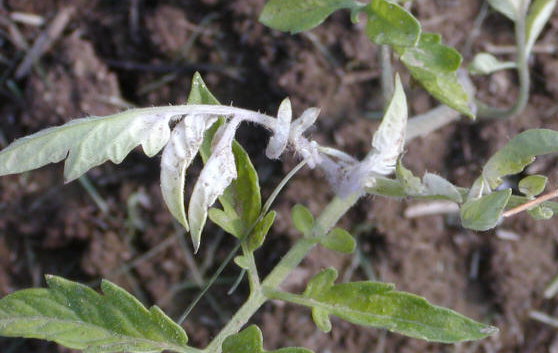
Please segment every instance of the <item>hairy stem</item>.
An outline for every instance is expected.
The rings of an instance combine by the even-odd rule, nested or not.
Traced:
[[[394,77],[392,65],[391,60],[391,48],[387,45],[381,45],[378,52],[379,60],[381,67],[381,79],[382,97],[384,110],[388,106],[391,99],[393,95],[394,89]]]
[[[307,238],[301,238],[295,244],[287,253],[264,280],[260,286],[256,286],[252,291],[248,299],[232,318],[229,322],[203,351],[205,353],[220,353],[222,344],[227,337],[236,333],[242,328],[267,299],[262,291],[262,287],[273,289],[277,288],[283,281],[302,260],[318,241],[320,237],[324,236],[355,203],[363,195],[363,191],[359,191],[342,198],[336,197],[331,201],[318,218],[312,232],[313,236],[311,239]]]

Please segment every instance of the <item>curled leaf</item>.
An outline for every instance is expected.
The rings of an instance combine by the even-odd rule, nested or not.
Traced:
[[[528,197],[533,197],[543,192],[546,185],[548,179],[546,176],[538,175],[531,175],[524,178],[518,183],[518,187],[520,192]]]
[[[554,214],[554,211],[550,208],[541,205],[537,205],[537,206],[531,209],[527,210],[527,212],[533,219],[538,220],[546,220],[552,218]]]
[[[287,98],[285,98],[280,105],[277,116],[277,120],[276,125],[274,130],[274,134],[271,138],[266,149],[266,156],[271,159],[277,159],[283,152],[287,145],[289,137],[290,125],[292,117],[292,109],[290,100]]]
[[[227,337],[224,341],[222,347],[222,353],[262,353],[266,352],[273,353],[314,353],[306,348],[291,347],[270,351],[263,350],[263,340],[261,330],[255,325],[251,325],[237,334]]]
[[[209,211],[209,215],[214,222],[236,237],[241,238],[257,219],[261,209],[261,198],[257,172],[251,162],[249,157],[240,144],[233,140],[232,147],[236,169],[238,176],[226,189],[222,195],[218,198],[223,210],[214,208]],[[213,96],[205,84],[198,72],[193,76],[192,87],[188,100],[188,104],[219,104],[218,100]],[[211,144],[215,139],[216,131],[224,124],[225,119],[222,117],[206,131],[203,142],[200,148],[199,153],[204,163],[207,163],[212,153]]]
[[[381,123],[378,129],[374,134],[372,141],[372,145],[375,154],[380,155],[379,164],[370,166],[370,169],[379,174],[386,175],[391,173],[395,168],[396,163],[399,156],[403,151],[408,114],[407,104],[405,95],[398,73],[395,79],[395,88],[392,98],[387,107]]]
[[[225,190],[237,176],[234,156],[232,150],[232,144],[235,133],[241,121],[239,118],[234,118],[231,122],[222,125],[216,133],[214,137],[212,153],[205,165],[194,187],[190,200],[188,212],[188,218],[192,240],[196,251],[199,247],[201,238],[201,234],[207,218],[208,209]]]
[[[175,113],[161,114],[154,114],[150,108],[135,109],[104,117],[95,117],[76,119],[57,127],[47,128],[36,133],[17,140],[0,152],[0,175],[15,174],[39,168],[47,164],[66,160],[64,170],[65,183],[76,179],[90,169],[109,160],[116,164],[121,163],[130,151],[138,145],[142,145],[144,152],[151,157],[160,151],[167,142],[170,136],[169,120]]]
[[[501,184],[503,176],[519,173],[528,165],[534,161],[536,156],[545,154],[558,152],[558,132],[547,129],[531,129],[523,132],[513,138],[503,147],[490,158],[483,168],[482,176],[487,182],[490,187],[494,189]]]
[[[162,154],[161,163],[161,176],[160,174],[162,196],[171,214],[189,231],[184,204],[184,187],[186,170],[196,155],[202,143],[205,131],[215,120],[204,116],[198,115],[186,117],[179,122],[172,131],[170,139]]]
[[[320,113],[320,109],[315,107],[311,107],[306,109],[291,125],[290,135],[290,139],[292,142],[296,142],[296,139],[300,136],[310,127],[314,124],[318,117]]]
[[[469,72],[473,75],[486,75],[495,72],[507,69],[512,69],[517,67],[516,63],[508,61],[506,62],[502,62],[492,55],[488,53],[480,53],[475,56],[473,60],[468,66]]]
[[[476,199],[469,200],[463,204],[460,210],[460,214],[462,226],[466,228],[478,231],[485,231],[490,229],[496,227],[500,219],[501,215],[509,200],[511,195],[511,189],[504,189],[506,190],[497,191]]]

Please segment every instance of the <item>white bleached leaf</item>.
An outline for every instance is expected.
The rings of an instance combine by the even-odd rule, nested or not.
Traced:
[[[109,160],[117,164],[121,162],[132,149],[141,144],[145,153],[149,156],[156,154],[168,141],[170,134],[170,130],[168,124],[172,114],[158,115],[153,113],[151,109],[136,109],[100,118],[96,117],[76,119],[61,126],[49,128],[15,141],[0,152],[0,175],[19,173],[39,168],[50,163],[55,163],[66,159],[64,171],[65,182],[69,182],[77,178],[92,168]]]
[[[320,113],[320,108],[312,107],[307,109],[302,113],[300,117],[295,120],[291,125],[290,138],[292,142],[296,142],[295,140],[303,134],[305,130],[306,130],[314,124],[318,117]]]
[[[522,0],[488,0],[488,3],[497,11],[501,13],[513,21],[517,19],[519,14],[520,6]]]
[[[508,61],[509,62],[502,62],[492,55],[488,53],[480,53],[475,56],[473,60],[468,67],[470,73],[474,75],[486,75],[498,71],[508,69],[512,69],[516,67],[516,63]]]
[[[374,149],[374,154],[379,156],[379,164],[370,167],[376,172],[380,174],[389,174],[394,170],[398,157],[403,151],[408,113],[407,104],[405,94],[398,74],[396,76],[394,94],[387,108],[382,121],[378,129],[373,136],[372,145]]]
[[[177,124],[173,130],[169,141],[162,153],[161,164],[161,190],[163,198],[171,214],[189,231],[184,204],[184,187],[186,170],[196,155],[203,141],[205,130],[211,126],[217,119],[201,115],[187,116]]]
[[[280,105],[277,116],[277,120],[276,125],[274,130],[274,134],[271,138],[266,149],[266,156],[271,159],[277,159],[282,153],[286,147],[288,142],[289,135],[290,125],[292,118],[292,110],[291,103],[289,98],[285,98]]]
[[[528,54],[530,53],[535,42],[539,36],[542,30],[552,14],[555,7],[557,3],[557,0],[535,0],[530,9],[526,19],[526,49],[525,49]]]
[[[232,121],[221,126],[215,135],[211,155],[207,161],[195,185],[190,199],[188,213],[188,218],[192,240],[196,251],[199,247],[201,238],[201,234],[207,218],[208,209],[225,190],[237,176],[234,156],[232,150],[232,144],[236,130],[241,122],[241,118],[234,118]]]

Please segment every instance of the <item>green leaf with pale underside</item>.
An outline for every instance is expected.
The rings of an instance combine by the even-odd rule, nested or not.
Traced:
[[[59,162],[65,159],[64,177],[66,183],[74,180],[92,168],[109,160],[116,164],[121,163],[128,153],[138,145],[142,145],[144,151],[149,157],[153,156],[163,148],[170,137],[169,120],[173,114],[162,115],[156,114],[149,108],[135,109],[104,117],[92,117],[73,120],[61,126],[48,128],[28,136],[16,140],[0,152],[0,175],[19,173],[39,168],[47,164]]]
[[[501,215],[509,200],[511,195],[511,189],[506,189],[504,190],[496,191],[477,199],[469,200],[463,204],[460,210],[460,214],[462,226],[466,228],[478,231],[485,231],[495,227],[499,222]]]
[[[527,15],[525,24],[526,28],[526,47],[525,49],[528,55],[533,47],[542,30],[550,18],[557,4],[557,0],[535,0],[531,6]]]
[[[334,12],[341,9],[349,9],[355,13],[365,5],[353,0],[271,0],[266,3],[260,15],[259,20],[265,25],[274,29],[282,31],[287,31],[294,34],[300,32],[309,30],[319,25],[329,16]]]
[[[414,47],[394,47],[404,65],[408,68],[413,78],[420,82],[429,93],[437,99],[448,106],[474,119],[474,113],[471,111],[469,97],[462,85],[458,81],[456,72],[460,65],[462,60],[461,55],[455,49],[441,44],[441,36],[437,34],[423,32],[420,37],[419,43]]]
[[[412,337],[433,341],[451,343],[462,341],[480,339],[497,332],[496,328],[479,323],[451,310],[432,305],[423,298],[409,293],[395,291],[393,285],[384,283],[366,281],[334,284],[338,272],[332,267],[321,272],[311,279],[302,297],[296,303],[311,306],[314,319],[318,318],[321,326],[326,329],[329,325],[323,321],[330,314],[353,323],[372,327],[383,328]]]
[[[170,319],[155,305],[148,310],[133,296],[111,282],[103,281],[101,287],[104,295],[99,294],[88,287],[54,276],[46,276],[48,288],[40,288],[20,290],[0,299],[0,336],[35,338],[54,341],[64,346],[89,352],[160,352],[164,350],[179,352],[192,352],[195,350],[186,346],[188,340],[185,331]]]
[[[257,326],[252,325],[237,334],[227,337],[224,341],[222,347],[222,353],[262,353],[266,352],[271,353],[313,353],[309,349],[294,347],[280,349],[271,351],[267,351],[263,349],[263,340],[261,331]]]
[[[547,129],[531,129],[523,132],[513,138],[503,147],[490,158],[483,168],[482,176],[487,182],[489,186],[493,189],[500,185],[504,176],[519,173],[528,165],[534,161],[536,156],[545,154],[558,152],[558,132]]]
[[[528,0],[487,0],[488,2],[493,8],[507,17],[514,22],[518,18],[519,14],[520,7],[521,1],[530,1]]]
[[[469,72],[473,75],[485,75],[502,70],[508,69],[512,69],[517,67],[516,63],[511,61],[503,62],[500,61],[495,57],[491,54],[487,53],[480,53],[475,56],[473,60],[468,66]]]
[[[364,10],[367,15],[367,22],[365,32],[369,39],[376,44],[382,44],[402,46],[413,46],[417,44],[421,31],[420,24],[416,18],[406,10],[400,6],[392,2],[384,0],[372,0]]]
[[[538,195],[543,192],[547,182],[548,178],[542,175],[530,175],[520,180],[518,184],[518,188],[520,192],[528,197],[533,197]]]

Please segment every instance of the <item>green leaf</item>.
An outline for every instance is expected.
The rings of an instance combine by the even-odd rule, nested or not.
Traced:
[[[392,2],[384,0],[372,0],[364,10],[367,14],[368,18],[365,31],[369,39],[376,44],[383,44],[407,47],[415,46],[418,42],[421,31],[420,23],[412,14],[400,6]]]
[[[247,243],[249,251],[254,251],[260,247],[263,243],[275,219],[276,215],[276,211],[271,211],[266,214],[266,216],[262,218],[254,228],[248,239]]]
[[[166,316],[158,307],[153,306],[149,311],[133,296],[111,282],[103,281],[100,286],[105,295],[100,295],[88,287],[54,276],[46,276],[49,289],[27,289],[14,292],[0,300],[0,336],[35,338],[54,341],[69,348],[83,350],[87,352],[160,352],[164,350],[179,352],[194,352],[194,349],[187,347],[187,336],[183,329]]]
[[[258,218],[261,208],[261,197],[258,176],[256,171],[248,155],[242,147],[235,141],[233,141],[232,150],[234,157],[237,174],[237,177],[219,198],[225,217],[218,217],[216,216],[224,216],[214,211],[210,211],[215,217],[230,225],[224,230],[239,238],[242,237]],[[211,93],[205,84],[199,73],[196,73],[192,80],[192,86],[188,100],[188,104],[206,104],[219,105],[218,101]],[[211,142],[218,128],[224,123],[224,119],[222,117],[206,131],[202,144],[198,150],[205,164],[211,155]],[[223,227],[218,221],[213,221]]]
[[[424,193],[425,188],[420,179],[421,178],[415,177],[413,173],[402,164],[402,158],[399,158],[396,165],[396,177],[401,183],[403,187],[404,191],[406,195],[416,195]]]
[[[501,215],[509,200],[511,195],[511,189],[509,189],[493,192],[478,199],[469,200],[463,204],[460,210],[460,214],[462,226],[466,228],[478,231],[485,231],[495,227],[498,223]]]
[[[353,13],[359,10],[365,5],[353,0],[270,0],[265,5],[259,18],[260,22],[267,26],[280,31],[287,31],[293,34],[296,33],[309,30],[319,25],[330,15],[334,12],[341,9],[350,9]]]
[[[487,75],[499,71],[507,69],[512,69],[517,67],[516,63],[511,61],[503,62],[499,61],[496,57],[488,53],[480,53],[475,56],[473,60],[468,66],[469,72],[473,75]]]
[[[475,118],[470,106],[470,101],[468,95],[458,80],[456,72],[460,65],[462,60],[461,56],[455,49],[441,44],[441,36],[437,34],[423,32],[420,37],[419,43],[414,47],[395,47],[396,52],[400,55],[400,59],[409,70],[412,76],[423,85],[426,90],[437,99],[448,106],[472,118]]]
[[[240,239],[244,236],[245,226],[241,219],[235,214],[230,214],[220,209],[214,208],[210,208],[208,214],[211,221],[220,227],[226,232]]]
[[[291,210],[291,215],[292,221],[296,229],[305,235],[309,235],[311,231],[314,226],[314,218],[308,209],[302,205],[296,204]]]
[[[222,346],[222,353],[261,353],[265,352],[274,353],[313,353],[309,349],[294,347],[275,350],[271,351],[267,351],[263,349],[263,340],[261,330],[255,325],[251,325],[242,331],[225,339]]]
[[[526,166],[535,160],[535,156],[545,154],[558,152],[558,132],[546,129],[531,129],[523,132],[513,138],[503,147],[490,158],[483,169],[482,175],[492,189],[498,187],[502,182],[501,178],[504,176],[521,172]]]
[[[402,182],[398,180],[395,180],[383,177],[375,177],[374,182],[371,186],[366,188],[366,192],[373,195],[383,196],[385,197],[402,198],[407,196],[407,193],[405,192],[405,188]]]
[[[461,194],[455,186],[447,180],[435,174],[429,173],[425,173],[422,181],[426,188],[424,195],[432,196],[436,195],[454,202],[459,203],[464,202]]]
[[[90,169],[109,160],[116,164],[121,163],[128,153],[138,145],[142,145],[145,154],[151,157],[160,151],[170,138],[169,120],[175,114],[171,112],[163,115],[155,114],[151,108],[143,109],[134,109],[104,117],[94,117],[75,119],[61,126],[48,128],[28,136],[16,140],[0,152],[0,175],[19,173],[39,168],[47,164],[65,160],[64,174],[65,182],[69,182],[76,179]]]
[[[356,324],[386,329],[412,337],[432,341],[450,343],[483,338],[496,332],[496,328],[476,322],[460,314],[448,309],[435,306],[429,303],[425,299],[409,293],[395,291],[393,285],[384,283],[367,281],[333,284],[338,275],[336,269],[330,268],[321,272],[311,279],[302,297],[295,301],[300,304],[311,306],[314,319],[318,318],[318,327],[327,329],[329,324],[323,320],[330,314]]]
[[[557,3],[557,0],[535,0],[529,10],[526,20],[526,49],[525,47],[528,56],[534,45],[542,30],[550,18]]]
[[[510,20],[514,21],[519,17],[520,4],[522,0],[488,0],[489,4],[497,11],[501,13],[510,19]]]
[[[519,182],[518,187],[520,192],[529,197],[533,197],[538,195],[544,191],[548,179],[546,176],[538,175],[532,175],[524,178]]]
[[[325,248],[343,253],[351,253],[354,251],[356,244],[354,239],[351,234],[340,228],[336,228],[332,230],[320,240],[320,244],[325,247]]]
[[[233,261],[241,268],[247,270],[250,268],[250,260],[244,256],[242,255],[238,255],[240,256],[236,256]]]
[[[537,205],[537,206],[531,209],[527,210],[527,212],[533,219],[538,220],[546,220],[551,218],[554,214],[553,210],[547,207],[541,205]]]

